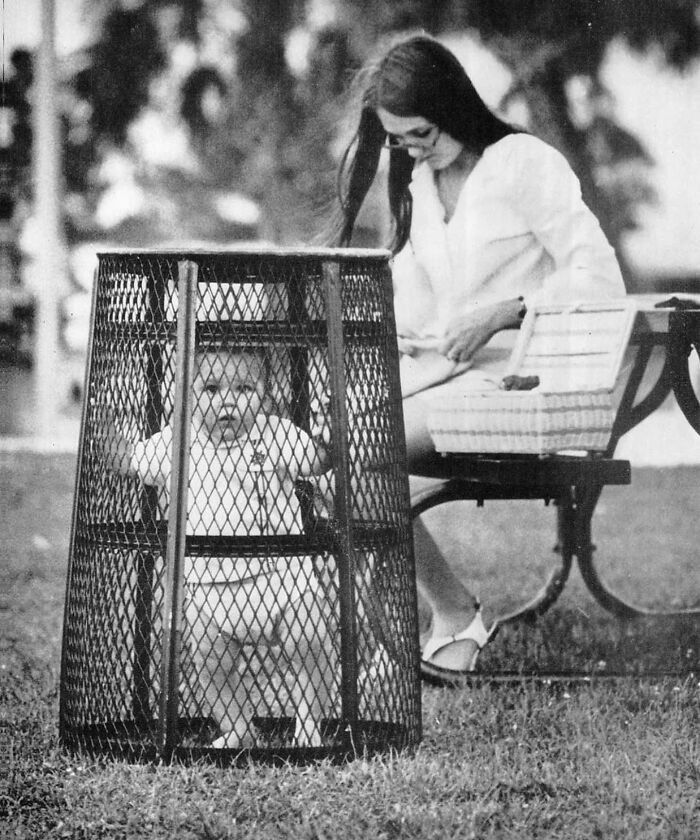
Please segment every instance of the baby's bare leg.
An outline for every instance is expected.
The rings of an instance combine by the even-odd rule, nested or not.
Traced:
[[[338,694],[337,655],[335,650],[334,627],[335,623],[328,604],[320,590],[307,592],[302,598],[290,603],[280,618],[278,631],[282,641],[284,655],[294,674],[296,686],[294,701],[296,705],[295,739],[298,746],[322,746],[321,718],[331,711],[333,700]]]
[[[250,700],[253,693],[253,678],[242,654],[242,647],[235,637],[219,628],[223,622],[212,607],[216,593],[211,593],[214,586],[196,587],[186,605],[186,619],[189,626],[192,658],[198,679],[213,718],[219,726],[223,736],[212,745],[242,748],[254,746],[255,738],[251,725],[253,710]],[[218,609],[225,609],[224,605],[217,601]]]

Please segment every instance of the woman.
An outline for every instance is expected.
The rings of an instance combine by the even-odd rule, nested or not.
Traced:
[[[626,294],[614,252],[581,197],[580,186],[565,159],[554,148],[498,119],[483,103],[456,57],[436,40],[422,35],[400,40],[366,71],[359,127],[342,160],[339,179],[341,212],[338,241],[349,244],[357,215],[376,175],[382,148],[389,148],[388,199],[394,226],[393,276],[409,469],[434,450],[425,422],[429,408],[448,389],[490,388],[501,376],[526,308],[536,303],[618,296]],[[432,634],[422,651],[422,671],[449,685],[475,666],[478,653],[489,638],[478,604],[454,576],[421,522],[414,527],[418,587],[432,611]]]

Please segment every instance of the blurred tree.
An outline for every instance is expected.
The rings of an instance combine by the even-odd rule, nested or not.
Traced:
[[[198,58],[180,83],[179,113],[186,123],[201,165],[200,182],[204,188],[241,191],[262,207],[261,235],[277,242],[304,240],[319,226],[317,218],[334,189],[336,140],[349,76],[383,35],[418,28],[443,37],[471,30],[511,70],[513,83],[503,103],[504,109],[517,100],[526,103],[530,129],[564,152],[581,180],[583,192],[613,244],[619,245],[622,233],[636,224],[635,208],[653,195],[640,170],[652,162],[640,143],[617,125],[601,74],[609,45],[621,39],[638,51],[655,48],[671,66],[683,70],[700,51],[699,0],[570,0],[565,4],[552,0],[329,0],[145,0],[139,3],[116,0],[93,0],[85,6],[99,22],[98,36],[85,70],[76,78],[76,89],[91,111],[87,143],[75,149],[80,171],[98,155],[100,141],[123,144],[129,124],[148,101],[152,80],[174,71],[166,60],[178,44],[188,43]],[[211,59],[210,41],[226,14],[238,18],[223,49],[233,60],[231,67]],[[298,34],[305,35],[302,68],[295,67],[291,49]],[[572,85],[584,93],[586,115],[577,114],[572,98]],[[321,7],[327,24],[321,28],[311,20]]]
[[[193,135],[207,135],[209,131],[217,122],[224,108],[224,100],[227,93],[227,85],[222,75],[216,68],[209,65],[197,66],[188,76],[182,86],[181,97],[180,113]]]
[[[0,360],[26,361],[24,344],[32,323],[34,310],[33,295],[21,288],[21,253],[19,245],[20,228],[31,186],[32,117],[30,92],[33,79],[33,65],[31,53],[23,48],[12,50],[7,77],[3,73],[2,94],[0,101]]]
[[[127,128],[148,101],[150,83],[154,76],[166,67],[166,58],[159,31],[147,3],[138,7],[126,9],[116,7],[105,14],[99,38],[89,50],[89,64],[76,78],[77,93],[91,105],[90,123],[95,134],[119,144],[125,141]]]
[[[630,290],[636,282],[625,263],[621,240],[624,231],[636,228],[638,208],[655,197],[645,173],[653,161],[639,141],[614,122],[614,107],[601,75],[609,46],[620,40],[639,52],[654,48],[667,64],[682,71],[700,54],[700,2],[696,0],[570,0],[566,4],[555,0],[428,0],[377,3],[372,0],[346,0],[335,4],[340,19],[350,32],[353,45],[374,45],[379,37],[403,29],[422,29],[440,37],[470,31],[509,69],[513,81],[500,107],[505,112],[517,102],[525,102],[530,130],[556,147],[566,156],[580,179],[585,199],[597,215],[610,241],[616,246]],[[585,92],[585,108],[576,110],[570,93],[573,85]]]
[[[616,125],[611,115],[610,97],[600,76],[609,46],[621,40],[638,52],[653,48],[668,65],[682,71],[700,54],[700,3],[696,0],[617,0],[608,3],[597,0],[570,0],[565,4],[552,0],[521,0],[516,4],[503,0],[472,0],[466,3],[455,3],[453,25],[475,27],[484,42],[512,72],[513,82],[508,98],[520,97],[526,102],[533,132],[563,151],[580,179],[585,200],[595,212],[611,242],[616,245],[630,291],[637,283],[625,263],[620,243],[622,233],[637,226],[636,211],[640,204],[653,198],[653,192],[638,169],[631,169],[631,177],[620,177],[620,173],[630,172],[630,163],[651,164],[651,160],[639,141]],[[589,118],[577,121],[572,106],[569,87],[574,80],[583,81],[587,92]]]
[[[21,48],[13,50],[10,58],[11,72],[8,78],[3,80],[2,95],[0,102],[0,222],[8,222],[13,219],[17,202],[26,192],[29,186],[32,143],[32,122],[30,93],[33,77],[32,57],[30,52]]]
[[[86,56],[86,66],[74,77],[75,108],[67,136],[74,139],[67,156],[70,183],[79,191],[89,188],[89,169],[105,151],[105,143],[126,148],[128,128],[147,103],[155,81],[169,74],[174,78],[179,71],[162,58],[165,43],[171,56],[179,46],[186,45],[192,67],[178,81],[179,102],[176,110],[188,128],[191,144],[198,157],[200,185],[214,193],[241,193],[256,202],[261,210],[257,235],[279,243],[308,238],[318,206],[333,190],[335,165],[330,147],[336,129],[337,107],[331,100],[339,93],[348,55],[348,41],[342,33],[324,33],[319,40],[321,51],[326,51],[319,70],[334,80],[329,86],[320,74],[300,79],[292,70],[288,55],[291,37],[306,26],[306,0],[186,0],[146,0],[125,12],[119,0],[103,0],[85,5],[97,25],[97,40]],[[218,65],[212,57],[211,32],[234,10],[239,24],[231,28],[225,48],[234,59],[231,69],[223,58]],[[132,85],[121,68],[132,65],[139,67],[139,85]],[[177,192],[181,180],[171,171],[163,171]],[[163,191],[148,172],[150,191],[162,195]],[[109,79],[130,89],[121,92],[111,89]],[[149,56],[143,57],[147,32],[152,44]],[[222,228],[213,219],[212,232]],[[90,114],[87,131],[84,124],[86,112]],[[192,176],[183,181],[192,189]],[[123,107],[116,99],[124,96]]]
[[[301,171],[293,158],[299,149],[301,132],[308,115],[298,97],[294,78],[286,57],[287,38],[292,29],[303,20],[305,3],[300,0],[240,0],[238,5],[246,23],[232,45],[236,58],[236,70],[228,112],[212,139],[211,149],[207,159],[212,175],[218,183],[240,190],[257,202],[261,208],[260,236],[265,239],[281,243],[298,237],[299,227],[292,212],[300,203],[295,197],[295,180]]]
[[[67,222],[68,240],[96,234],[92,227],[98,188],[94,174],[105,155],[114,147],[122,147],[126,144],[129,127],[149,103],[152,82],[166,67],[167,51],[162,42],[155,8],[150,4],[126,3],[119,0],[93,0],[85,5],[85,14],[95,33],[93,43],[71,58],[61,109],[65,187],[70,209]]]

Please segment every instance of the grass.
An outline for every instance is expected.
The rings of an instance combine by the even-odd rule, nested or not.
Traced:
[[[73,485],[72,456],[0,455],[3,481],[0,726],[0,812],[10,838],[183,838],[439,838],[696,839],[700,830],[700,673],[698,628],[690,623],[640,622],[625,626],[609,618],[594,604],[575,575],[556,606],[535,627],[507,627],[483,655],[483,669],[572,668],[596,675],[622,671],[632,676],[576,681],[500,683],[482,680],[463,690],[424,689],[424,740],[415,755],[383,755],[338,767],[325,763],[305,768],[250,766],[243,769],[220,769],[207,765],[157,766],[93,760],[63,752],[57,741],[58,661]],[[695,565],[698,468],[635,471],[632,487],[607,492],[594,522],[604,576],[629,597],[647,604],[700,603],[700,572]],[[530,502],[459,511],[473,556],[485,558],[471,573],[485,602],[505,610],[537,586],[552,557],[552,512]],[[640,670],[677,670],[677,677],[649,678]],[[436,516],[454,519],[456,512],[443,508]]]

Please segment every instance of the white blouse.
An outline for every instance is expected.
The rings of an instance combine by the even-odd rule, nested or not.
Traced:
[[[412,354],[402,357],[402,382],[404,397],[470,368],[488,368],[504,363],[514,342],[517,330],[500,331],[469,363],[452,363],[434,351],[452,318],[471,309],[522,295],[527,305],[623,296],[625,289],[614,251],[605,237],[597,220],[582,200],[579,182],[564,157],[549,145],[528,134],[512,134],[489,146],[465,181],[450,221],[440,200],[432,171],[426,163],[415,166],[410,189],[414,200],[410,240],[393,261],[394,301],[400,346]]]

